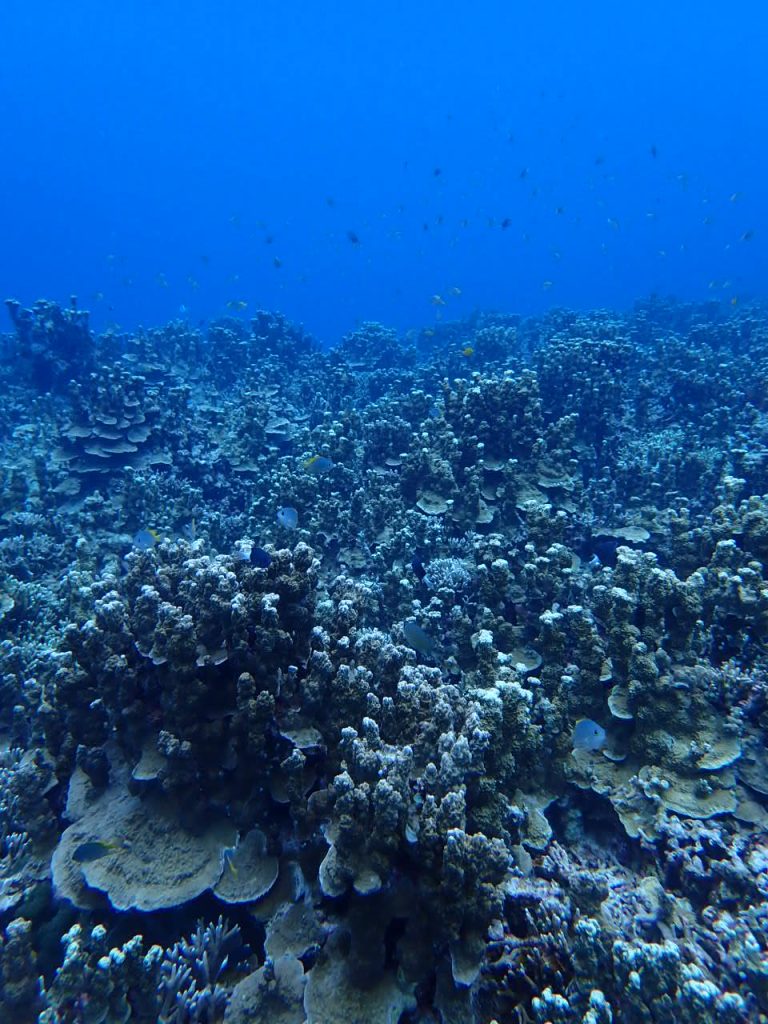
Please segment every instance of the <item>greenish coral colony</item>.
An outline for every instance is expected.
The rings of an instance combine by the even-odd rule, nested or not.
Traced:
[[[94,336],[74,303],[9,304],[15,332],[4,337],[0,527],[0,1014],[8,1022],[278,1022],[282,1024],[561,1022],[620,1024],[768,1021],[768,319],[763,312],[648,303],[628,314],[555,312],[535,321],[486,314],[403,338],[367,323],[329,352],[276,314],[218,321],[202,331],[180,321],[161,329]]]

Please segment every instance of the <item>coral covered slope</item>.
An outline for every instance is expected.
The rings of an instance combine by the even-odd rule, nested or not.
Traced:
[[[401,338],[378,324],[365,324],[329,351],[277,314],[94,336],[84,312],[42,301],[26,311],[13,302],[2,367],[0,532],[0,1017],[11,1022],[244,1022],[409,1024],[735,1022],[768,1021],[768,315],[652,302],[627,314],[554,312],[536,321],[487,314]]]

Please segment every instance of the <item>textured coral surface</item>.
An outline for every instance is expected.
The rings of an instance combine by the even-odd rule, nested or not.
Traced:
[[[278,314],[218,321],[201,331],[182,321],[132,335],[90,333],[87,313],[42,301],[27,311],[10,302],[13,332],[3,337],[0,498],[0,1017],[11,1024],[256,1021],[301,1024],[768,1022],[768,318],[763,310],[648,303],[628,314],[555,312],[535,321],[487,314],[401,338],[379,324],[365,324],[328,352]]]

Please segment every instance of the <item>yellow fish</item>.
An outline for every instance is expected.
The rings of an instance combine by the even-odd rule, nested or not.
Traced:
[[[462,355],[467,358],[471,358],[474,354],[474,348],[470,345],[466,345],[462,350]]]
[[[330,457],[322,455],[315,455],[304,461],[303,466],[306,471],[313,475],[319,475],[328,471],[333,468],[334,464]]]

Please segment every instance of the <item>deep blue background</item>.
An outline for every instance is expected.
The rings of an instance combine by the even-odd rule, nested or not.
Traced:
[[[757,2],[546,3],[311,0],[98,0],[3,0],[0,9],[0,291],[28,303],[41,296],[63,300],[76,292],[97,326],[163,323],[185,306],[193,320],[221,315],[232,301],[283,311],[326,342],[334,341],[361,320],[377,320],[402,329],[464,314],[477,307],[532,314],[553,305],[626,307],[652,293],[738,302],[765,297],[768,75],[763,70],[768,4]]]

